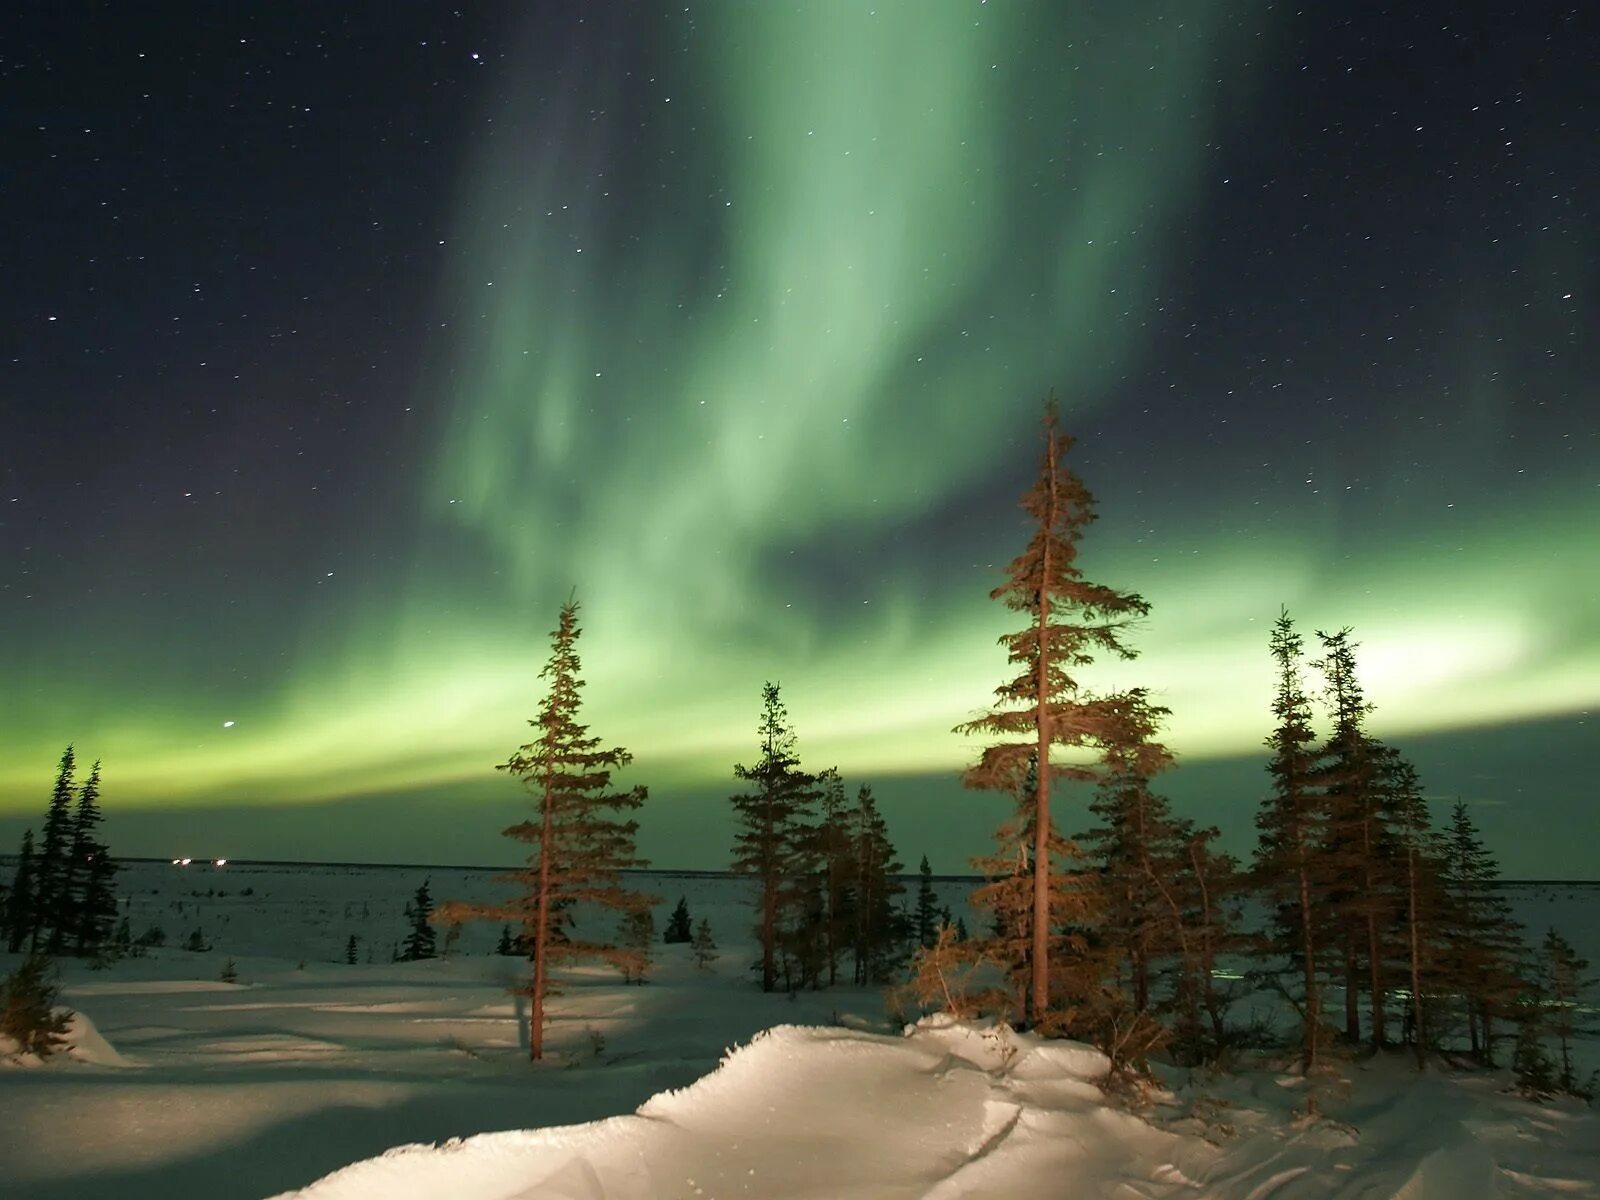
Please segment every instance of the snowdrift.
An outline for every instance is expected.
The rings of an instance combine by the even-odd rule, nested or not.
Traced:
[[[1376,1062],[1353,1086],[1363,1128],[1292,1120],[1302,1082],[1288,1075],[1221,1078],[1199,1106],[1172,1095],[1146,1119],[1111,1103],[1100,1088],[1109,1064],[1095,1049],[934,1017],[897,1038],[836,1028],[777,1027],[727,1056],[717,1070],[685,1089],[656,1095],[632,1115],[567,1127],[490,1134],[436,1145],[408,1145],[346,1168],[278,1200],[655,1200],[668,1197],[808,1197],[832,1200],[954,1200],[961,1197],[1199,1197],[1208,1200],[1379,1200],[1487,1200],[1491,1197],[1595,1196],[1596,1122],[1585,1110],[1540,1108],[1497,1091],[1494,1080],[1418,1077],[1399,1062]]]

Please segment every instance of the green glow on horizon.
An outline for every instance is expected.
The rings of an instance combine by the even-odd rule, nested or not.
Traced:
[[[0,806],[20,813],[40,806],[62,741],[107,761],[107,796],[117,804],[290,803],[480,781],[523,737],[559,602],[577,587],[590,724],[634,753],[638,778],[656,788],[730,780],[732,762],[751,756],[761,681],[780,680],[809,765],[838,764],[847,775],[954,771],[975,752],[949,729],[985,705],[1005,670],[995,639],[1013,620],[985,595],[1025,534],[1010,502],[993,514],[987,560],[921,575],[895,556],[899,531],[994,480],[1003,463],[1032,463],[1033,418],[1048,387],[1065,396],[1066,426],[1099,410],[1109,383],[1144,346],[1142,311],[1167,283],[1154,271],[1198,187],[1208,89],[1248,33],[1200,2],[1162,44],[1138,42],[1139,24],[1104,17],[1065,54],[1031,44],[1020,17],[970,6],[883,3],[877,7],[760,4],[712,10],[691,78],[664,79],[657,121],[686,157],[610,172],[602,134],[577,123],[542,140],[536,95],[513,97],[496,125],[527,137],[489,139],[462,191],[463,266],[449,284],[451,370],[427,384],[449,396],[433,472],[420,491],[416,567],[398,596],[379,589],[299,637],[283,679],[227,712],[153,678],[140,704],[91,702],[87,684],[64,684],[40,710],[11,715],[22,751],[0,762]],[[1396,736],[1583,710],[1600,701],[1600,644],[1551,622],[1600,588],[1600,568],[1577,552],[1600,526],[1600,496],[1553,489],[1508,511],[1485,503],[1375,537],[1357,560],[1328,560],[1310,508],[1271,528],[1226,491],[1192,498],[1210,530],[1250,530],[1246,536],[1122,527],[1104,481],[1084,470],[1104,516],[1084,542],[1087,573],[1152,601],[1138,660],[1094,672],[1107,686],[1148,685],[1173,711],[1169,741],[1183,758],[1255,752],[1266,732],[1271,685],[1266,630],[1282,601],[1305,631],[1352,624],[1377,729]],[[1060,166],[1052,130],[1030,119],[1041,94],[1113,152]],[[860,594],[818,578],[838,570]]]

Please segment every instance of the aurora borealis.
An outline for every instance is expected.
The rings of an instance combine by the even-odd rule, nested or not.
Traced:
[[[8,351],[0,360],[0,851],[43,804],[62,745],[103,761],[115,849],[255,856],[493,862],[517,793],[489,768],[521,741],[558,604],[577,589],[590,721],[652,789],[641,848],[663,866],[722,866],[732,762],[750,756],[762,680],[781,680],[806,763],[879,784],[902,854],[958,871],[1003,807],[954,786],[973,748],[949,730],[988,702],[1009,617],[985,597],[1024,535],[1014,501],[1033,470],[1038,404],[1054,388],[1102,514],[1082,550],[1087,573],[1151,601],[1138,658],[1094,677],[1149,688],[1172,710],[1173,796],[1243,836],[1261,784],[1251,761],[1268,729],[1267,626],[1283,603],[1308,631],[1353,625],[1375,732],[1418,756],[1430,794],[1471,799],[1511,874],[1591,877],[1593,709],[1600,698],[1600,403],[1595,383],[1596,113],[1582,101],[1595,46],[1576,6],[1456,9],[1456,26],[1402,12],[1294,14],[1272,4],[818,3],[803,4],[344,6],[236,14],[188,4],[141,18],[110,5],[91,23],[33,9],[1,70],[20,103],[4,257]]]

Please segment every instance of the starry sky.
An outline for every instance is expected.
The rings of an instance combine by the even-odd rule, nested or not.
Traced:
[[[627,780],[651,786],[640,847],[662,867],[724,866],[733,763],[752,759],[762,681],[781,682],[806,764],[875,784],[904,857],[961,872],[1006,807],[955,782],[977,748],[949,731],[984,707],[1006,668],[995,638],[1015,620],[986,596],[1027,534],[1015,501],[1035,470],[1040,400],[1053,388],[1102,516],[1082,545],[1086,574],[1151,601],[1134,662],[1093,668],[1097,687],[1147,686],[1171,710],[1169,795],[1243,849],[1265,781],[1270,622],[1285,604],[1305,631],[1353,626],[1375,733],[1411,755],[1438,805],[1465,798],[1511,875],[1594,879],[1596,705],[1600,703],[1600,396],[1597,392],[1597,23],[1580,3],[1289,6],[1243,0],[1095,2],[490,3],[450,6],[354,1],[334,5],[22,4],[4,17],[0,393],[0,849],[42,812],[62,745],[104,762],[109,841],[119,853],[469,863],[509,861],[499,830],[522,812],[516,785],[490,769],[524,739],[558,605],[577,590],[591,726],[637,756]]]

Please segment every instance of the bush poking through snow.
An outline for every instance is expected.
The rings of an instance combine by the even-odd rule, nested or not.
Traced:
[[[31,955],[0,984],[0,1035],[15,1043],[19,1051],[45,1058],[64,1046],[66,1031],[73,1014],[66,1009],[57,1010],[55,1006],[59,996],[50,960],[42,955]]]
[[[238,978],[237,965],[234,959],[230,955],[225,961],[219,975],[219,981],[230,984],[236,983]]]

